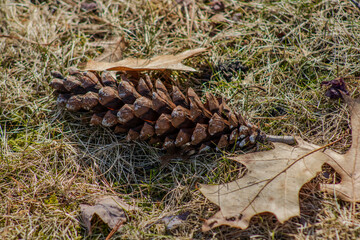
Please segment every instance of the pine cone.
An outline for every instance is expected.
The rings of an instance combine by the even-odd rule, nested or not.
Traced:
[[[101,125],[112,128],[115,133],[127,133],[126,140],[131,141],[141,140],[168,150],[187,147],[192,147],[201,151],[213,146],[221,149],[236,145],[241,148],[254,146],[256,142],[264,140],[259,130],[255,125],[249,123],[239,114],[233,112],[222,98],[216,98],[212,93],[206,93],[206,104],[203,103],[193,89],[189,88],[186,97],[177,86],[172,86],[171,92],[159,79],[153,83],[148,76],[135,80],[130,80],[123,76],[119,84],[109,72],[103,72],[100,77],[96,72],[82,72],[70,67],[68,77],[64,78],[59,72],[52,72],[54,78],[50,84],[58,94],[57,104],[71,111],[92,111],[93,115],[90,121],[90,125]]]

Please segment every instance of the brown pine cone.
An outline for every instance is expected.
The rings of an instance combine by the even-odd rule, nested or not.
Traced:
[[[135,80],[130,80],[123,76],[119,84],[109,72],[103,72],[100,77],[96,72],[82,72],[70,67],[69,74],[65,79],[59,72],[52,72],[54,78],[50,84],[58,94],[57,104],[71,111],[92,111],[93,115],[90,121],[90,125],[101,125],[112,128],[115,133],[127,133],[126,139],[130,141],[146,141],[153,145],[159,146],[167,150],[189,147],[194,149],[203,150],[213,146],[221,149],[235,146],[241,148],[254,146],[257,141],[263,141],[263,136],[255,125],[249,123],[239,114],[233,112],[222,98],[216,98],[212,93],[206,93],[206,101],[205,105],[191,87],[187,91],[186,97],[176,85],[170,90],[159,80],[152,82],[148,76]]]

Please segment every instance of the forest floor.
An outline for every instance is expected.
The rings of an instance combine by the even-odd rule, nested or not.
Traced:
[[[191,86],[201,93],[209,92],[227,98],[230,106],[244,114],[267,134],[299,136],[317,145],[324,145],[342,139],[330,148],[343,153],[350,147],[349,111],[342,100],[328,100],[320,83],[344,76],[352,96],[359,93],[360,61],[360,10],[349,1],[330,0],[276,1],[259,0],[251,1],[212,1],[172,0],[96,1],[93,9],[77,0],[64,0],[50,1],[0,0],[0,9],[0,239],[105,239],[111,230],[98,219],[93,221],[92,234],[88,234],[81,221],[79,204],[92,204],[99,196],[116,195],[128,203],[139,207],[139,211],[128,213],[128,220],[112,238],[120,239],[355,239],[360,237],[360,216],[357,211],[360,205],[344,202],[333,196],[318,191],[318,185],[326,177],[322,173],[300,190],[301,215],[281,224],[270,214],[261,214],[254,217],[246,230],[222,226],[207,232],[201,232],[202,222],[217,212],[219,208],[207,200],[196,187],[200,183],[220,184],[236,179],[234,172],[238,166],[226,158],[230,152],[213,152],[195,155],[188,158],[164,157],[164,152],[143,142],[127,143],[124,135],[116,135],[105,128],[89,126],[78,114],[71,114],[56,106],[56,98],[50,85],[52,70],[64,72],[71,67],[100,55],[104,48],[91,46],[92,42],[124,36],[128,46],[123,53],[124,57],[148,58],[156,55],[173,54],[200,47],[212,47],[206,54],[186,60],[185,64],[199,70],[194,73],[175,71],[168,73],[183,90]],[[189,214],[186,220],[171,230],[160,219],[183,213]]]

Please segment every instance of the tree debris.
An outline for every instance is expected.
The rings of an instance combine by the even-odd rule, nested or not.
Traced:
[[[359,176],[360,172],[360,98],[356,99],[353,99],[345,94],[342,94],[342,96],[350,108],[351,112],[351,123],[352,141],[352,145],[350,149],[344,154],[339,154],[331,150],[326,150],[324,153],[329,156],[328,160],[326,162],[335,169],[335,171],[339,174],[341,178],[341,182],[336,184],[323,184],[322,189],[327,192],[334,194],[341,199],[345,201],[353,202],[360,202],[360,180]]]
[[[123,60],[111,63],[110,62],[91,60],[88,62],[79,66],[88,71],[106,71],[104,70],[113,71],[135,71],[158,70],[167,70],[165,69],[173,70],[192,71],[196,71],[194,68],[186,66],[181,63],[184,59],[195,56],[208,50],[208,48],[199,48],[190,50],[174,55],[163,55],[154,57],[150,59],[143,59],[127,58]]]
[[[101,41],[97,42],[89,43],[90,46],[93,46],[98,47],[96,46],[104,47],[104,49],[103,53],[94,59],[94,61],[101,62],[115,62],[119,61],[123,59],[123,53],[127,46],[127,43],[125,39],[125,36],[121,36],[119,39],[114,38],[109,41]]]
[[[324,149],[304,141],[297,137],[298,145],[294,147],[281,143],[274,143],[275,149],[270,151],[251,153],[237,156],[230,159],[245,165],[249,172],[243,177],[235,181],[229,183],[218,185],[200,185],[200,191],[211,201],[220,206],[221,210],[203,224],[203,231],[207,231],[221,225],[227,225],[243,229],[248,228],[250,220],[254,215],[265,212],[272,212],[277,218],[282,223],[290,218],[300,214],[299,199],[299,192],[302,186],[316,176],[317,173],[321,171],[321,166],[330,158],[318,150]]]
[[[127,221],[127,216],[126,212],[135,210],[139,210],[136,206],[131,206],[124,202],[121,198],[114,196],[105,196],[96,200],[96,204],[93,206],[86,204],[80,204],[82,220],[87,230],[89,235],[91,234],[91,220],[95,214],[100,217],[103,221],[105,223],[112,229],[120,225],[121,225]],[[119,227],[117,231],[120,231]]]

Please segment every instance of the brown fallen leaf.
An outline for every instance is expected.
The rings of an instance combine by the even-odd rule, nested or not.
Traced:
[[[334,194],[341,199],[345,201],[354,202],[360,202],[360,134],[360,98],[354,99],[343,93],[342,96],[350,108],[351,114],[352,147],[344,154],[339,154],[335,152],[330,150],[326,150],[325,153],[331,158],[326,162],[334,168],[341,178],[341,182],[337,184],[324,184],[321,186],[324,191]]]
[[[99,56],[94,59],[94,61],[102,62],[116,62],[123,59],[123,53],[127,46],[127,43],[124,36],[122,36],[122,37],[105,42],[104,41],[89,43],[90,46],[97,46],[104,47],[104,52]]]
[[[250,220],[254,215],[265,212],[270,212],[274,214],[281,223],[291,218],[300,214],[299,199],[299,192],[302,186],[313,178],[320,171],[323,163],[328,161],[330,158],[319,150],[324,148],[306,142],[300,138],[297,137],[298,145],[294,147],[281,143],[274,143],[275,149],[268,151],[251,153],[229,158],[243,164],[247,167],[248,171],[245,176],[235,181],[226,184],[216,185],[201,185],[200,190],[210,201],[220,206],[221,210],[203,224],[203,231],[207,231],[221,225],[226,225],[243,229],[248,228]]]
[[[208,50],[208,48],[198,48],[196,49],[190,50],[180,53],[176,55],[163,55],[154,57],[150,59],[143,59],[127,58],[123,60],[116,62],[111,63],[107,62],[91,60],[83,65],[78,66],[85,70],[90,71],[106,71],[104,70],[113,71],[135,71],[158,70],[167,70],[165,69],[173,70],[192,71],[196,71],[194,68],[186,66],[181,63],[184,59],[195,56]]]
[[[92,206],[85,204],[80,204],[82,221],[87,229],[89,234],[91,234],[91,220],[95,214],[99,216],[102,220],[105,223],[112,229],[121,225],[127,221],[126,212],[132,210],[138,210],[138,208],[134,206],[131,206],[124,202],[121,198],[114,196],[104,196],[106,197],[99,198],[94,206]]]

